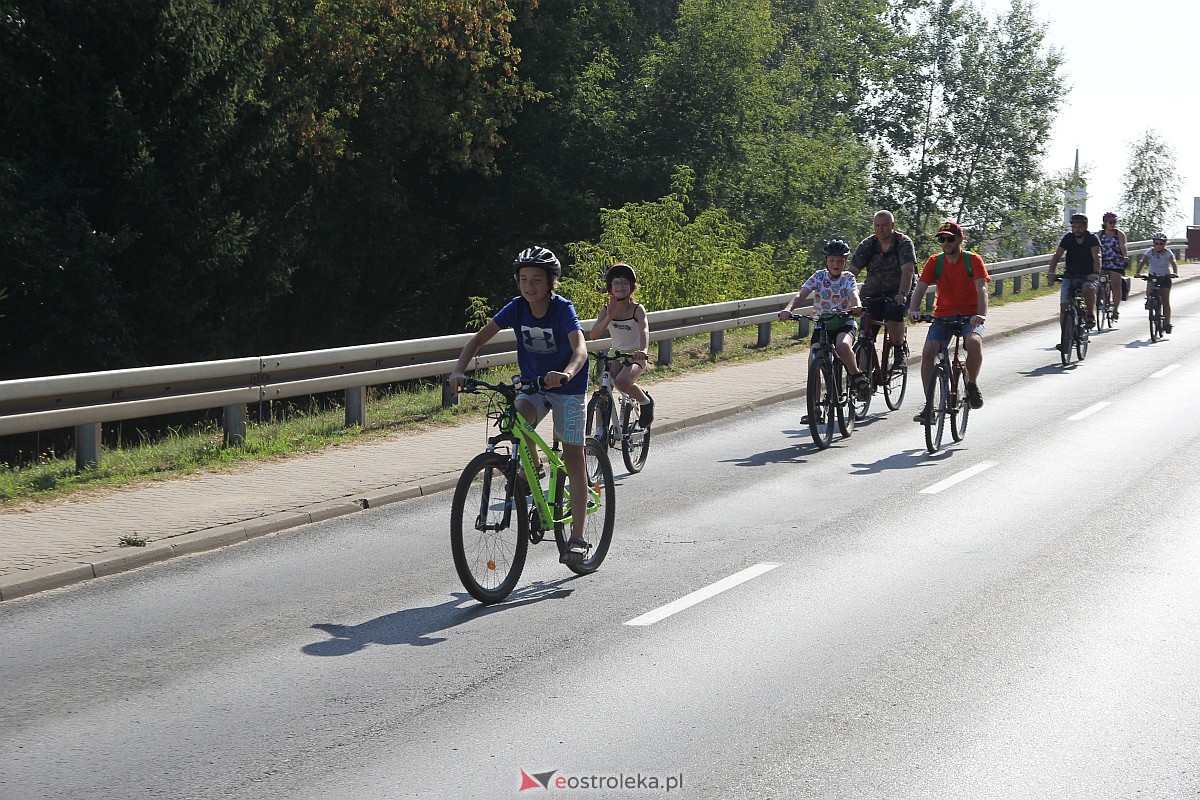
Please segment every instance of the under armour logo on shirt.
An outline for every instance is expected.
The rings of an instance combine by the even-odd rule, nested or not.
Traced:
[[[525,347],[529,352],[546,353],[556,353],[558,349],[554,339],[554,333],[552,328],[546,328],[522,326],[521,333]]]

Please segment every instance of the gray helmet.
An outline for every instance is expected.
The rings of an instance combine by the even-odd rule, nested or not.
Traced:
[[[514,260],[513,264],[514,272],[519,273],[521,268],[531,266],[541,267],[551,276],[557,278],[561,276],[561,264],[553,252],[546,248],[534,246],[520,252]]]
[[[850,247],[846,242],[840,239],[831,239],[825,246],[823,250],[823,255],[846,256],[850,254]]]
[[[1160,231],[1153,234],[1152,239],[1154,241],[1167,241],[1168,237],[1165,233]]]
[[[1070,223],[1072,224],[1079,223],[1088,224],[1089,221],[1087,216],[1083,214],[1077,213],[1070,216]]]

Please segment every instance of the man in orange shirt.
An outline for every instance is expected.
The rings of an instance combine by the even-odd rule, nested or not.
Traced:
[[[925,262],[909,304],[909,319],[914,322],[919,321],[921,304],[929,285],[937,285],[934,316],[923,351],[921,364],[922,384],[928,394],[932,370],[942,343],[949,340],[950,334],[941,320],[948,317],[967,316],[971,318],[964,328],[964,341],[967,354],[965,365],[967,374],[966,395],[972,409],[982,408],[983,397],[976,383],[982,363],[984,324],[988,307],[987,283],[991,280],[980,255],[962,250],[963,231],[957,223],[948,221],[942,224],[935,236],[942,249],[942,255],[933,255]],[[914,419],[919,422],[925,422],[926,407]],[[942,262],[941,275],[937,270],[939,258]]]

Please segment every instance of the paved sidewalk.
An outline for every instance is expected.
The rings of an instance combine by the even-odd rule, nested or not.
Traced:
[[[102,497],[55,503],[29,510],[0,512],[0,600],[7,600],[156,562],[451,488],[468,459],[484,447],[487,431],[479,419],[455,426],[395,435],[385,441],[335,448],[309,456],[256,466],[230,474],[212,474],[117,491]],[[803,396],[806,352],[755,363],[731,365],[655,384],[656,436],[767,404]],[[1057,316],[1057,295],[993,307],[988,315],[986,339],[1052,322]],[[147,547],[119,547],[119,538],[133,533],[149,540]],[[1182,264],[1180,273],[1185,279],[1200,275],[1200,264]],[[1141,315],[1141,303],[1129,303],[1126,322]],[[916,329],[914,341],[923,341],[923,329]],[[1134,293],[1142,291],[1141,281],[1135,281]]]

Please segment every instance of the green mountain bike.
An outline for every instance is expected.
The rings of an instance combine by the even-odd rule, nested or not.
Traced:
[[[560,554],[571,537],[574,511],[571,507],[569,475],[561,456],[540,437],[514,405],[518,394],[538,391],[537,384],[514,378],[513,385],[493,384],[468,378],[461,391],[468,393],[490,392],[493,401],[487,417],[500,431],[488,439],[487,449],[469,462],[460,477],[452,501],[451,544],[455,569],[466,590],[483,604],[502,602],[517,584],[524,567],[529,543],[538,544],[552,529]],[[565,565],[576,574],[585,575],[597,571],[609,550],[615,522],[614,477],[605,447],[589,436],[585,443],[586,472],[589,480],[584,538],[590,546],[585,558]],[[543,479],[530,454],[535,446],[541,453],[546,475]]]

